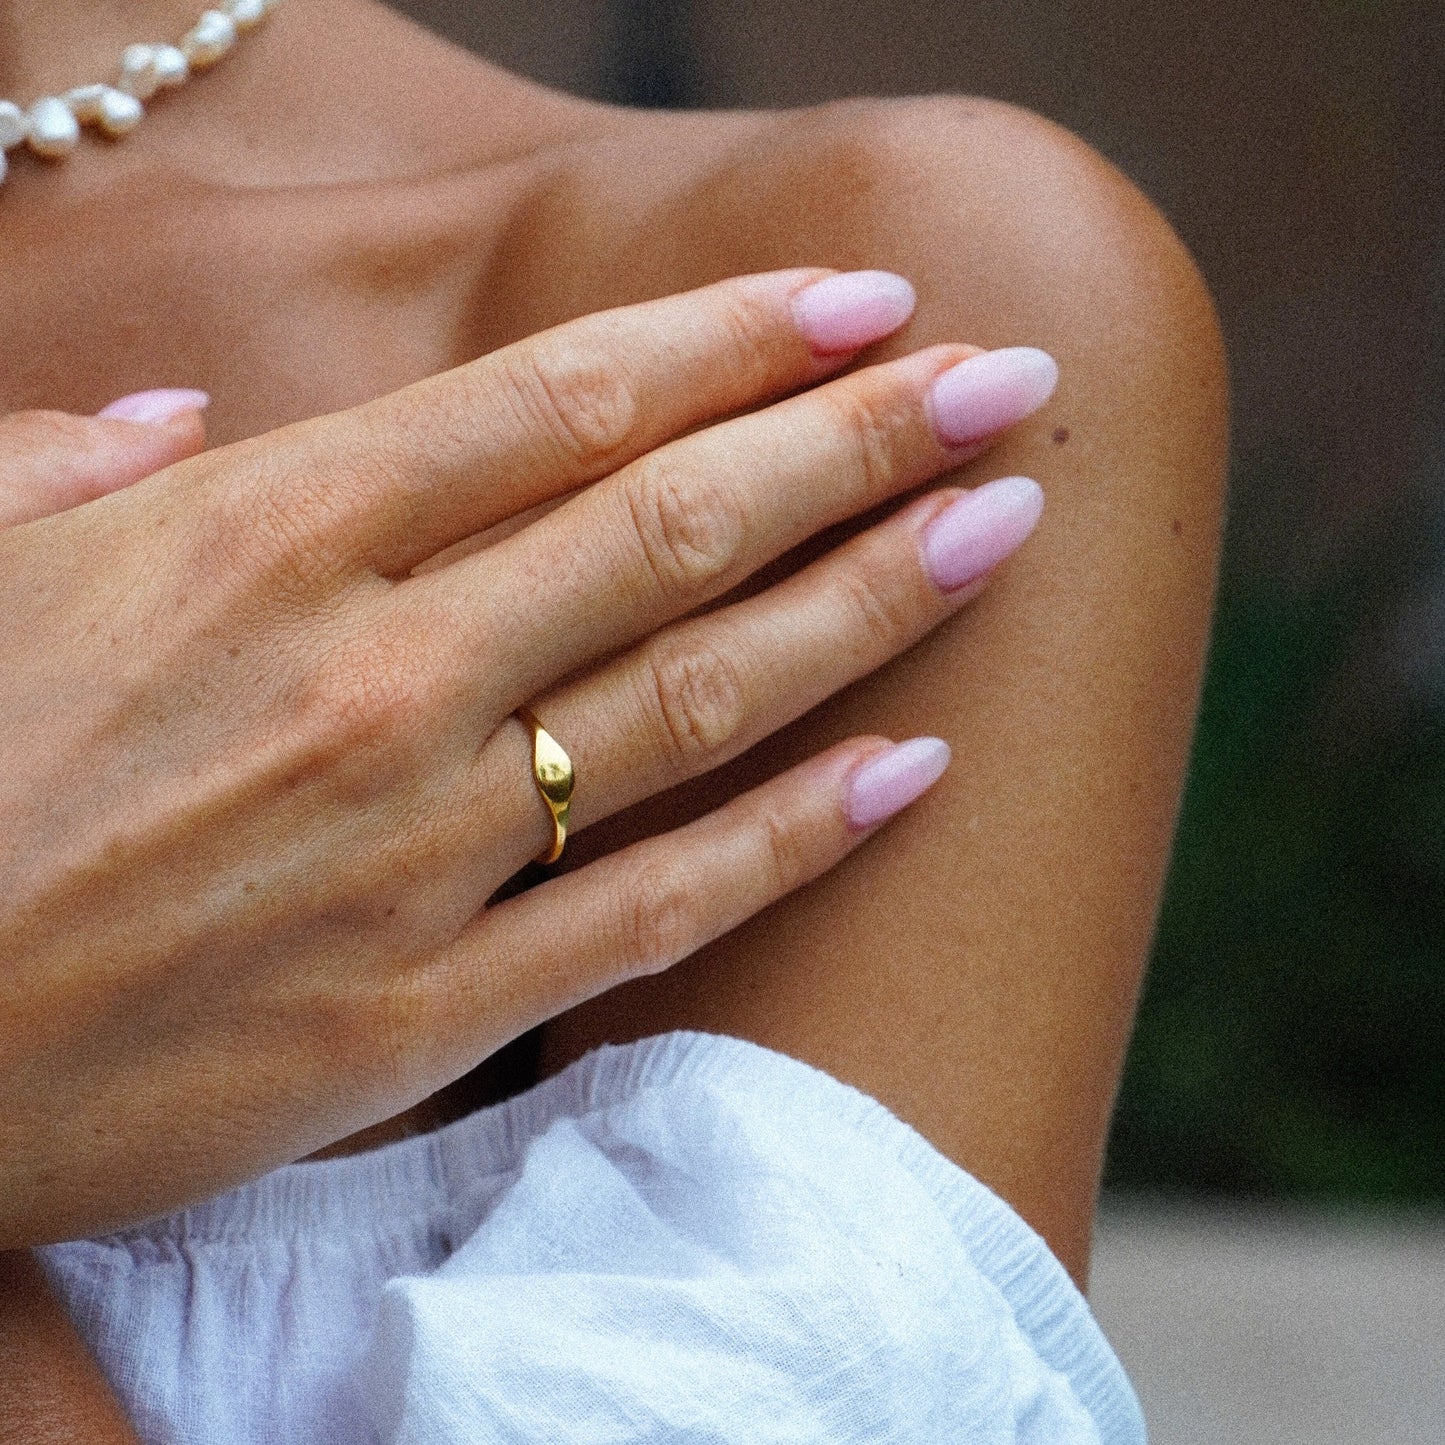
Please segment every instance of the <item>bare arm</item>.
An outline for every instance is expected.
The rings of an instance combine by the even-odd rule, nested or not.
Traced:
[[[137,1445],[138,1438],[120,1410],[96,1364],[77,1335],[67,1314],[50,1292],[43,1273],[28,1250],[0,1253],[0,1445],[72,1445],[79,1440],[91,1445]]]
[[[896,267],[919,285],[920,311],[903,345],[961,333],[988,346],[1042,345],[1059,359],[1063,378],[1053,403],[990,456],[958,474],[966,486],[1015,471],[1039,477],[1048,499],[1043,527],[976,608],[714,780],[662,802],[680,816],[830,739],[858,729],[935,731],[953,743],[956,767],[934,796],[876,847],[661,978],[629,984],[549,1027],[545,1067],[555,1070],[593,1045],[683,1026],[745,1036],[812,1062],[874,1094],[1014,1204],[1082,1280],[1106,1129],[1155,915],[1189,741],[1212,598],[1224,472],[1225,411],[1222,357],[1212,309],[1188,258],[1147,201],[1086,147],[1045,122],[987,102],[946,100],[831,108],[778,121],[712,184],[692,189],[657,233],[708,236],[712,251],[684,263],[706,269],[801,258]],[[634,246],[628,284],[665,290],[678,248]]]

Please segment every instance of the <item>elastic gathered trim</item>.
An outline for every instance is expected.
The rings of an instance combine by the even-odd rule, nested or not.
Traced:
[[[1003,1296],[1020,1328],[1047,1365],[1062,1374],[1107,1441],[1144,1441],[1144,1424],[1133,1389],[1081,1293],[1039,1235],[1006,1203],[874,1099],[811,1066],[744,1040],[693,1032],[673,1032],[622,1046],[604,1046],[523,1094],[426,1134],[346,1158],[292,1164],[217,1198],[156,1221],[90,1242],[93,1247],[125,1251],[137,1265],[207,1249],[255,1249],[268,1243],[336,1240],[344,1236],[400,1237],[429,1225],[440,1229],[481,1192],[496,1192],[521,1168],[527,1147],[558,1119],[581,1120],[648,1091],[689,1083],[757,1097],[774,1113],[816,1119],[820,1111],[890,1152],[932,1198],[983,1275]]]

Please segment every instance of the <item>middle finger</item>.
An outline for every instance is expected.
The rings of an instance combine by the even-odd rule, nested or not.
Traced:
[[[946,345],[864,370],[753,414],[724,422],[665,446],[477,556],[409,585],[444,589],[443,612],[457,620],[455,640],[464,655],[486,658],[489,700],[504,715],[560,678],[716,598],[813,534],[910,490],[977,454],[988,437],[1035,411],[1052,390],[1056,371],[1050,358],[1026,347],[971,356],[964,348]]]

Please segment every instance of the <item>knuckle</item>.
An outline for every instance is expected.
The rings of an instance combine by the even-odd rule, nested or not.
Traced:
[[[296,710],[300,731],[333,761],[351,760],[357,777],[368,779],[370,788],[384,784],[385,774],[376,770],[379,756],[405,752],[412,740],[421,735],[429,709],[428,692],[414,661],[397,642],[373,638],[347,641],[332,648],[306,680]]]
[[[747,691],[738,661],[715,645],[661,646],[650,660],[649,674],[655,694],[655,713],[660,725],[662,743],[677,766],[687,767],[726,750],[742,733],[747,716]]]
[[[746,521],[738,497],[724,485],[699,479],[686,483],[664,457],[655,454],[636,465],[627,476],[624,495],[644,559],[652,577],[665,594],[691,597],[717,584],[731,572],[740,553],[746,533]]]
[[[539,425],[563,455],[576,464],[602,465],[626,451],[637,430],[640,408],[633,381],[617,357],[595,342],[558,333],[507,355],[503,374],[516,396],[525,418]]]
[[[838,584],[844,609],[851,624],[849,631],[871,653],[881,649],[890,653],[912,634],[917,620],[916,611],[907,598],[886,577],[859,570],[849,570],[842,575]]]
[[[340,542],[341,520],[353,490],[332,467],[324,474],[297,464],[283,453],[268,454],[265,448],[228,449],[224,472],[215,476],[203,528],[205,548],[222,570],[250,575],[285,594],[307,590],[325,578],[336,576],[344,567]],[[185,466],[217,466],[198,457]]]
[[[336,1104],[353,1106],[358,1093],[379,1093],[384,1098],[413,1097],[425,1091],[420,1082],[426,1077],[427,1044],[434,1035],[427,1028],[426,1012],[411,969],[393,964],[393,976],[375,970],[365,956],[345,980],[328,979],[327,986],[307,990],[303,1008],[296,1009],[298,1041],[315,1071],[315,1094],[334,1091]]]
[[[636,870],[623,896],[621,927],[624,954],[639,974],[663,971],[688,955],[697,945],[698,926],[696,912],[697,883],[684,868],[670,862],[652,862]]]
[[[798,344],[797,328],[787,324],[770,294],[766,300],[745,284],[734,285],[720,315],[723,337],[722,352],[729,370],[744,381],[744,390],[759,391],[776,378],[780,364],[793,354]]]
[[[304,1009],[298,1011],[298,1028],[302,1029],[308,1058],[319,1064],[327,1080],[354,1080],[359,1060],[367,1060],[367,1072],[385,1068],[385,1060],[395,1051],[385,1043],[392,1021],[378,1002],[378,989],[364,989],[358,979],[350,979],[343,986],[308,990]]]
[[[299,566],[302,558],[314,557],[318,545],[325,534],[328,508],[316,488],[299,478],[291,478],[283,488],[268,486],[249,486],[237,500],[234,514],[229,520],[234,523],[238,541],[250,544],[251,549],[263,556]]]
[[[810,875],[803,839],[803,833],[796,820],[774,804],[760,804],[756,819],[760,871],[764,890],[769,897],[779,897],[793,890]]]
[[[847,482],[855,489],[854,502],[861,507],[893,493],[899,469],[898,455],[904,420],[903,407],[878,393],[844,385],[825,393],[832,413],[831,421],[844,446]]]
[[[395,967],[391,977],[369,992],[364,1000],[360,1043],[373,1061],[373,1074],[391,1096],[415,1097],[426,1091],[422,1082],[430,1076],[436,1041],[447,1036],[446,1006],[455,1004],[455,1000],[428,986],[427,971],[421,967]]]

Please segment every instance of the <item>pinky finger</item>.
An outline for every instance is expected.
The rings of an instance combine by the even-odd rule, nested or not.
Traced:
[[[938,738],[919,738],[896,745],[876,737],[843,743],[750,791],[694,823],[629,847],[488,909],[457,942],[443,974],[463,996],[452,993],[446,1009],[459,1033],[478,1028],[484,1033],[501,1017],[513,1022],[509,1034],[523,1031],[627,979],[665,970],[835,865],[875,829],[924,793],[941,776],[949,761],[949,746]]]

